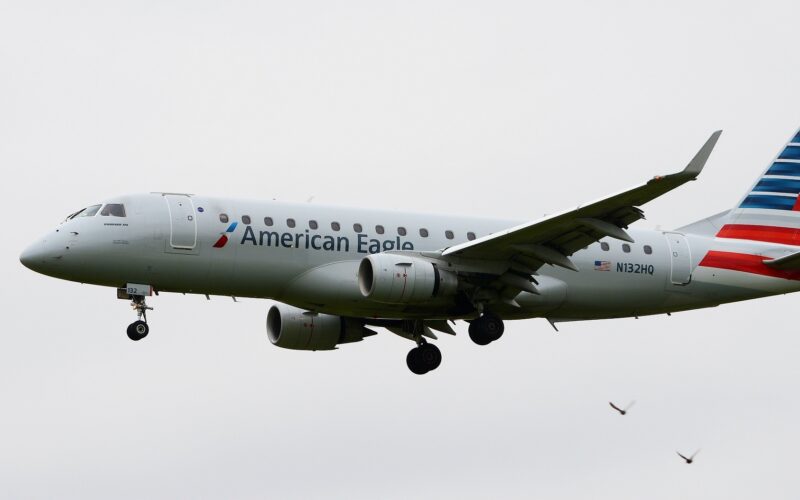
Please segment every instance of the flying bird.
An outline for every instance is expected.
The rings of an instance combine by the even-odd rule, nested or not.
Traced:
[[[635,401],[633,401],[627,405],[624,409],[617,406],[612,402],[609,402],[609,405],[615,410],[624,416],[628,411],[635,403]]]
[[[693,463],[694,459],[694,457],[700,452],[699,448],[696,452],[689,457],[688,458],[680,453],[681,452],[675,452],[688,464],[689,464]]]

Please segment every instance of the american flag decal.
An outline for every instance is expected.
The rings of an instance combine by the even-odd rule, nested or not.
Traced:
[[[610,271],[611,267],[611,263],[608,261],[601,261],[597,260],[595,261],[594,262],[594,270],[597,271]]]

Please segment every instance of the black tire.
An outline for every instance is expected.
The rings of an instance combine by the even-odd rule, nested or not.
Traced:
[[[419,347],[418,348],[420,352],[420,357],[428,372],[434,370],[440,366],[442,360],[442,356],[441,352],[437,346],[433,344],[426,343]]]
[[[138,320],[128,326],[127,330],[127,334],[130,339],[134,341],[138,341],[142,339],[148,335],[149,331],[149,326],[144,321]]]
[[[483,318],[479,318],[471,322],[468,329],[470,338],[474,343],[478,345],[483,346],[487,345],[492,342],[492,338],[488,334],[483,326]]]
[[[504,324],[502,320],[498,316],[487,314],[482,317],[484,321],[484,327],[487,333],[491,340],[489,341],[495,341],[502,337],[504,330]]]
[[[422,358],[421,351],[419,347],[417,347],[409,351],[407,355],[407,365],[410,370],[415,374],[420,375],[427,373],[429,371],[425,366],[425,364]]]

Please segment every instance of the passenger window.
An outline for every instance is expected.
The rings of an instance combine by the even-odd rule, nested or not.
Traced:
[[[248,225],[250,225],[251,224],[251,220],[250,216],[246,215],[244,215],[243,214],[242,219],[243,224]]]
[[[610,249],[610,245],[606,242],[602,242],[601,241],[600,246],[603,251],[609,251]]]
[[[426,238],[430,235],[429,234],[428,230],[424,228],[420,228],[419,231],[420,236],[424,238]]]
[[[446,238],[448,239],[452,239],[454,238],[454,234],[453,231],[449,230],[446,230],[445,233]]]
[[[220,222],[224,223],[228,223],[229,222],[229,218],[227,214],[223,213],[219,215],[219,218]]]
[[[363,230],[363,228],[361,224],[357,223],[356,222],[353,226],[354,231],[357,233],[361,233]]]
[[[402,227],[398,227],[397,229],[398,235],[402,236],[406,236],[407,233],[406,228]]]
[[[101,217],[102,216],[126,217],[125,212],[124,205],[120,204],[106,204],[100,213]]]
[[[314,230],[318,229],[318,225],[317,221],[313,220],[310,220],[309,223],[309,228],[313,230]]]
[[[384,227],[381,225],[377,225],[375,228],[377,234],[384,234]]]
[[[296,225],[296,223],[294,219],[293,218],[289,218],[286,222],[287,222],[287,226],[290,228],[294,228]]]
[[[265,217],[264,220],[264,224],[267,226],[273,226],[274,222],[272,218],[270,217]]]
[[[340,231],[341,227],[339,223],[337,222],[332,222],[331,225],[332,230],[336,231]]]
[[[476,236],[474,232],[468,232],[467,235],[468,240],[475,240],[476,238]]]
[[[626,243],[627,244],[623,244],[622,247],[623,252],[628,253],[630,253],[631,249],[630,245]]]
[[[652,247],[649,245],[644,245],[643,249],[645,254],[650,255],[652,254]]]

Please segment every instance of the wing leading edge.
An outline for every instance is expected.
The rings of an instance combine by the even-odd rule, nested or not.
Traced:
[[[701,172],[721,134],[721,130],[713,133],[694,157],[682,171],[664,176],[657,176],[638,186],[587,204],[445,249],[441,257],[460,257],[469,259],[510,260],[522,264],[526,270],[534,271],[545,263],[578,270],[568,257],[577,251],[605,237],[610,237],[626,241],[634,241],[624,230],[632,223],[644,217],[642,210],[638,207],[696,178]]]

